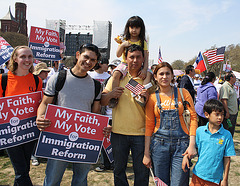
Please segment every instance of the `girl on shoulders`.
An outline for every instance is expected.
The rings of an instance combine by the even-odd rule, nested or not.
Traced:
[[[142,19],[138,16],[134,16],[130,18],[129,18],[125,26],[123,37],[124,37],[125,41],[121,43],[118,47],[118,48],[116,53],[118,58],[122,56],[122,61],[120,65],[114,70],[113,77],[113,81],[112,88],[118,87],[120,82],[120,79],[125,77],[127,75],[128,69],[127,64],[125,60],[125,52],[126,48],[133,44],[140,45],[144,50],[144,61],[142,69],[139,74],[139,78],[143,79],[143,85],[148,85],[146,84],[150,83],[151,78],[151,74],[148,70],[148,52],[147,43],[145,37],[145,25]],[[114,101],[111,101],[110,103],[113,108],[117,103],[114,104]],[[117,101],[118,100],[115,100],[116,103]]]

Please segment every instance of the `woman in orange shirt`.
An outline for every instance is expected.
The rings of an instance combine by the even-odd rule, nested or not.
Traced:
[[[195,144],[195,140],[197,125],[197,116],[194,107],[193,101],[188,91],[184,89],[182,90],[184,99],[190,103],[188,109],[191,114],[191,122],[189,128],[189,132],[182,115],[184,110],[180,93],[177,87],[172,86],[172,82],[174,77],[172,68],[170,64],[164,62],[159,64],[154,71],[154,77],[159,89],[153,94],[151,94],[146,107],[146,120],[145,143],[145,149],[143,161],[144,165],[148,167],[153,167],[155,175],[168,185],[180,186],[189,185],[189,172],[184,173],[181,169],[183,155],[181,154],[187,153],[190,158],[196,154]]]
[[[4,94],[2,88],[0,88],[0,97],[5,97],[29,93],[42,90],[42,80],[38,77],[39,82],[37,87],[33,74],[33,54],[30,48],[26,46],[17,46],[14,50],[11,56],[9,64],[9,68],[6,89]],[[8,148],[7,151],[13,166],[15,172],[15,176],[14,185],[23,186],[32,186],[31,180],[29,176],[31,155],[36,141],[32,141],[20,145]],[[2,74],[0,77],[0,85],[2,85]]]

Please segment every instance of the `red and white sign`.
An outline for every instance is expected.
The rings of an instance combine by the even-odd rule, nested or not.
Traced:
[[[102,146],[102,142],[104,137],[103,132],[103,128],[107,126],[109,118],[105,116],[68,108],[49,104],[46,113],[45,117],[51,121],[51,125],[47,128],[40,134],[39,141],[36,153],[37,156],[55,159],[72,162],[87,163],[96,163]]]
[[[57,31],[43,28],[35,27],[32,26],[31,29],[30,33],[29,46],[32,50],[35,58],[41,59],[52,60],[59,60],[61,59],[60,54],[60,45],[59,34]]]
[[[16,96],[6,97],[0,98],[0,149],[8,148],[22,144],[37,139],[39,135],[39,130],[37,129],[36,122],[37,109],[41,100],[41,91],[37,92],[25,94]]]

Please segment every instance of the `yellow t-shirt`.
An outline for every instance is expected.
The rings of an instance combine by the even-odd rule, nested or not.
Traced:
[[[144,108],[139,105],[134,99],[131,94],[131,93],[132,92],[125,88],[123,93],[119,99],[117,106],[113,108],[112,119],[113,123],[112,124],[112,131],[119,134],[126,135],[144,135],[145,133],[145,115]],[[129,73],[120,81],[120,87],[125,87],[125,86],[132,77]],[[109,91],[112,91],[112,78],[110,78],[105,89]],[[143,81],[143,80],[137,77],[133,79],[135,80],[142,85]]]
[[[139,45],[140,47],[141,43],[141,40],[136,41],[138,42],[133,42],[129,40],[128,41],[131,45],[134,44]],[[124,49],[124,53],[122,55],[122,62],[126,63],[125,56],[126,49],[125,51]],[[144,49],[143,47],[144,51],[148,50],[147,46],[147,42],[145,40],[144,43]]]

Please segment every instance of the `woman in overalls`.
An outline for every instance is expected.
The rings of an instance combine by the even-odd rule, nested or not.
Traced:
[[[166,62],[158,64],[154,72],[154,77],[157,84],[158,88],[155,94],[151,94],[146,107],[146,120],[145,143],[145,151],[143,161],[144,165],[149,168],[153,166],[155,176],[159,178],[168,185],[175,186],[182,186],[189,185],[189,172],[182,172],[182,163],[183,155],[181,154],[187,153],[189,158],[191,158],[196,154],[195,143],[196,130],[198,126],[197,121],[197,116],[194,107],[193,101],[190,94],[186,89],[181,89],[185,100],[189,102],[188,110],[190,111],[191,117],[190,126],[187,127],[184,121],[183,116],[184,107],[183,106],[180,92],[178,88],[174,87],[171,83],[174,77],[171,65]]]

